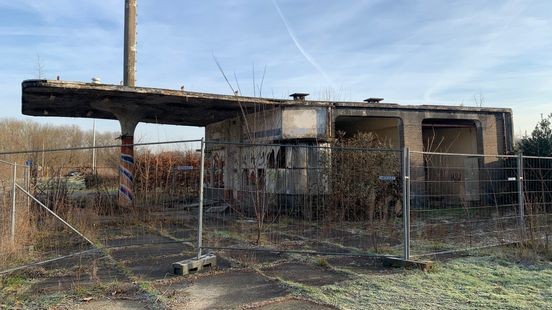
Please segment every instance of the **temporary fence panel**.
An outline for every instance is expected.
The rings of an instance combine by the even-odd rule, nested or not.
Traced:
[[[526,239],[531,242],[544,240],[544,244],[552,246],[552,158],[546,157],[522,156],[521,162],[523,173],[523,181],[522,186],[524,202],[523,208],[525,235]]]
[[[227,252],[256,251],[304,252],[323,254],[342,254],[375,255],[387,254],[402,255],[402,200],[401,151],[395,150],[341,147],[309,144],[251,144],[206,142],[203,248]]]
[[[0,155],[1,204],[0,272],[14,267],[43,262],[92,250],[107,254],[131,268],[139,268],[147,275],[151,270],[143,266],[143,260],[154,269],[161,265],[170,270],[170,264],[193,254],[197,237],[199,182],[199,152],[200,140],[136,144],[132,157],[120,158],[120,146],[103,146],[95,148],[94,156],[95,166],[91,165],[93,148],[83,147],[68,149],[5,153]],[[12,214],[12,167],[11,162],[29,164],[18,172],[16,179],[17,184],[15,210],[16,225],[14,242],[10,242],[10,232],[7,228]],[[132,169],[122,169],[121,160],[132,161]],[[119,199],[121,195],[130,200],[130,204],[121,205]]]
[[[276,252],[345,255],[389,255],[411,257],[452,252],[546,238],[551,235],[552,193],[552,158],[510,155],[451,154],[319,144],[253,144],[193,140],[188,141],[136,144],[132,156],[120,156],[120,146],[97,146],[94,156],[95,166],[91,165],[92,147],[0,153],[0,272],[32,264],[91,251],[109,256],[137,273],[147,276],[157,272],[169,272],[172,263],[210,250],[229,258],[263,252]],[[121,206],[119,197],[130,199]],[[89,259],[78,263],[93,264]],[[132,162],[130,167],[121,161]]]
[[[11,257],[16,257],[19,240],[21,233],[21,228],[25,228],[28,224],[26,220],[29,215],[29,208],[30,202],[25,195],[19,194],[18,185],[26,189],[29,187],[29,170],[27,166],[14,162],[0,159],[0,253],[5,253],[0,259],[0,266],[12,267],[15,264]]]
[[[523,202],[520,194],[521,178],[517,156],[493,156],[470,154],[453,154],[422,152],[410,152],[410,191],[411,250],[413,255],[422,255],[462,250],[478,247],[483,247],[521,241],[521,222],[520,206]]]

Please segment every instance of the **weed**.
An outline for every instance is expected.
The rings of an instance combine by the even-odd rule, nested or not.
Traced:
[[[321,267],[328,268],[330,265],[326,258],[321,257],[317,257],[316,259],[317,265]]]
[[[6,279],[2,281],[2,282],[4,289],[11,290],[16,290],[22,286],[26,283],[27,279],[21,275],[13,275],[6,277]]]

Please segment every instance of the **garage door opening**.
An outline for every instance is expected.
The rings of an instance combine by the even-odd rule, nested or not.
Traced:
[[[424,154],[424,166],[426,182],[426,194],[435,202],[442,206],[450,204],[456,205],[479,200],[480,190],[479,170],[480,162],[480,157],[465,155],[479,153],[480,147],[477,123],[473,120],[441,119],[427,119],[422,122],[424,152],[432,152]],[[458,153],[463,155],[436,154],[434,153]]]
[[[400,126],[401,122],[399,118],[379,117],[360,117],[356,116],[352,117],[338,117],[335,122],[335,132],[337,137],[341,135],[345,138],[351,138],[360,133],[370,133],[377,137],[381,145],[391,148],[400,148],[401,144],[400,133]]]
[[[423,134],[423,143],[424,151],[429,152],[455,153],[472,154],[478,153],[479,147],[476,122],[472,120],[442,119],[426,119],[422,122]]]

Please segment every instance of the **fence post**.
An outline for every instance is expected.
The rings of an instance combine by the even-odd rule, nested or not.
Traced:
[[[202,243],[203,221],[203,214],[204,192],[204,173],[205,151],[205,141],[203,137],[201,140],[201,150],[200,169],[199,192],[198,218],[198,231],[197,254],[197,258],[200,258],[202,254]]]
[[[523,175],[524,170],[523,159],[523,154],[519,153],[517,157],[517,171],[518,179],[517,177],[518,185],[517,183],[518,189],[518,203],[519,221],[521,236],[523,240],[525,237],[525,212],[524,208]]]
[[[402,169],[403,179],[402,177],[403,185],[402,193],[403,199],[403,231],[404,229],[403,238],[403,258],[407,261],[410,257],[410,154],[408,148],[403,148],[402,153]]]
[[[16,190],[17,192],[16,186],[17,170],[17,166],[14,162],[13,167],[12,198],[11,219],[10,235],[10,239],[13,244],[15,241],[16,212]]]
[[[32,165],[26,165],[25,168],[25,182],[26,190],[29,192],[31,192],[30,186],[31,182],[31,171]],[[31,201],[29,196],[27,196],[27,208],[31,207],[30,206]]]

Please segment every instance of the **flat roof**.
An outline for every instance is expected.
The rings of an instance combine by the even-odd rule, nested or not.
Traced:
[[[388,109],[483,113],[511,113],[511,109],[436,105],[401,105],[390,103],[344,102],[307,100],[300,101],[216,94],[142,87],[131,87],[119,85],[99,84],[53,80],[27,80],[22,82],[22,111],[23,115],[111,119],[117,119],[115,113],[131,113],[137,115],[141,122],[193,126],[203,126],[226,119],[238,116],[243,112],[250,113],[256,109],[264,109],[280,106],[313,106],[343,108]]]

